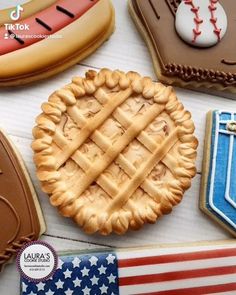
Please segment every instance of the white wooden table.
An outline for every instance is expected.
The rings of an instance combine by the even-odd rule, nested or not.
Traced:
[[[199,140],[199,145],[197,163],[197,174],[193,181],[191,189],[187,191],[181,204],[174,209],[171,215],[162,217],[155,225],[145,225],[143,229],[137,232],[129,232],[124,236],[113,235],[106,237],[97,235],[89,236],[85,234],[71,221],[59,216],[56,209],[49,205],[48,198],[41,190],[35,175],[35,169],[32,159],[32,152],[30,146],[32,138],[31,132],[35,118],[40,112],[41,105],[53,91],[70,82],[72,76],[81,75],[89,68],[98,69],[104,67],[126,71],[132,70],[137,71],[141,74],[150,76],[156,81],[149,53],[144,42],[138,33],[128,13],[125,0],[113,0],[116,11],[116,30],[112,37],[93,55],[65,72],[45,81],[23,87],[0,90],[0,127],[6,131],[22,154],[35,185],[47,224],[47,230],[41,239],[48,242],[57,250],[78,250],[97,247],[126,247],[142,245],[151,245],[157,243],[169,243],[223,239],[231,237],[223,230],[202,213],[198,208],[201,167],[205,129],[205,116],[207,111],[213,109],[227,109],[236,111],[236,101],[229,99],[181,89],[176,89],[179,98],[192,114],[196,127],[196,135]],[[19,294],[19,277],[14,263],[6,267],[5,271],[0,276],[0,295],[14,295]],[[0,4],[0,9],[28,1],[2,0]]]

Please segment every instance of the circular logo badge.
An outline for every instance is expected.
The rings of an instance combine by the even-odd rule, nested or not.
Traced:
[[[17,255],[17,266],[20,272],[21,276],[31,281],[36,282],[40,282],[49,279],[55,272],[57,268],[58,258],[55,250],[48,244],[44,242],[40,241],[34,241],[36,242],[31,242],[25,245]]]

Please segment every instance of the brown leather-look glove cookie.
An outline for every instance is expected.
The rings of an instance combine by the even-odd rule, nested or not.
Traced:
[[[234,0],[170,0],[129,0],[129,11],[138,29],[146,42],[151,54],[156,74],[160,81],[167,84],[190,88],[204,88],[236,93],[236,45],[234,38],[236,32],[234,11],[235,5]]]
[[[36,194],[27,171],[20,156],[4,133],[0,129],[0,221],[1,225],[0,232],[0,272],[2,271],[6,264],[12,261],[16,253],[27,243],[34,240],[37,240],[45,230],[45,225],[43,217],[37,198]]]

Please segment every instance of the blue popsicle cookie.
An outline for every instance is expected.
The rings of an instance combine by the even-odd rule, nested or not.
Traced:
[[[235,179],[236,173],[236,113],[228,111],[210,111],[207,116],[207,126],[205,146],[205,154],[203,162],[203,170],[201,190],[200,207],[203,211],[215,220],[234,235],[236,236],[236,183]]]

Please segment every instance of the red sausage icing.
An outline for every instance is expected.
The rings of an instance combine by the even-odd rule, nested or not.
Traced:
[[[79,18],[98,2],[100,0],[58,0],[55,4],[44,10],[24,20],[16,23],[19,24],[29,26],[30,30],[13,30],[7,31],[4,25],[0,30],[0,55],[6,54],[33,44],[45,38],[46,37],[41,36],[41,38],[27,38],[23,37],[19,38],[15,37],[14,39],[4,39],[5,33],[19,35],[21,36],[26,35],[51,35],[62,29],[71,23]]]

